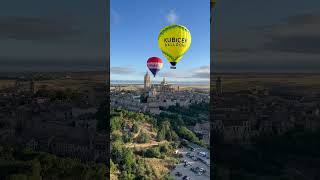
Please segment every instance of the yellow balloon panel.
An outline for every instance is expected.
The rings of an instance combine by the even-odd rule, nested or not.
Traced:
[[[159,34],[158,39],[158,44],[165,57],[167,58],[169,62],[178,62],[189,48],[191,44],[191,35],[189,31],[186,27],[179,25],[169,25],[162,29]]]

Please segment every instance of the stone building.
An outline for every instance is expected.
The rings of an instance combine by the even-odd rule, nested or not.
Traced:
[[[15,138],[14,143],[22,144],[35,150],[43,151],[52,153],[62,157],[69,157],[78,158],[82,160],[90,161],[105,162],[107,159],[106,149],[107,141],[107,135],[96,131],[96,122],[95,115],[96,109],[92,108],[86,109],[75,108],[71,104],[59,101],[43,104],[26,104],[18,107],[13,114],[13,118],[16,123],[14,128],[15,132],[14,134]]]
[[[144,89],[146,90],[150,88],[151,86],[151,81],[150,76],[148,72],[149,71],[147,71],[144,77]]]

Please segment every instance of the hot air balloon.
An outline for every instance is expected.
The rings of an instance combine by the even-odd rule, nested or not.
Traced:
[[[159,71],[160,71],[163,66],[163,63],[161,59],[157,57],[150,57],[147,61],[147,66],[154,76],[154,78]]]
[[[191,44],[191,35],[188,29],[185,27],[181,25],[173,24],[174,25],[169,25],[163,28],[160,32],[158,36],[158,43],[159,47],[164,55],[170,63],[172,65],[170,69],[176,69],[176,65],[186,52],[189,48]]]

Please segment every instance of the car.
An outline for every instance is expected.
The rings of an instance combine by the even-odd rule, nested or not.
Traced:
[[[185,162],[184,167],[192,166],[190,162]]]
[[[187,176],[185,176],[184,175],[183,180],[191,180],[191,178]]]
[[[187,152],[186,155],[188,157],[192,154],[189,152]]]
[[[196,161],[198,160],[198,158],[194,156],[190,158],[193,160]]]
[[[203,157],[206,157],[207,153],[205,152],[198,152],[199,155]]]
[[[195,151],[195,148],[191,147],[190,150],[191,151]]]
[[[176,176],[180,177],[181,175],[182,177],[182,173],[180,172],[176,172],[175,175]]]
[[[191,170],[191,171],[195,173],[198,173],[199,171],[199,167],[194,167],[196,168],[193,167],[189,169]]]
[[[195,154],[190,154],[189,158],[190,157],[191,158],[195,157]]]
[[[202,174],[204,173],[200,171],[196,173],[198,176],[204,175]]]

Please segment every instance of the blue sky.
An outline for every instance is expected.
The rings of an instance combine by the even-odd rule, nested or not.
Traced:
[[[106,36],[108,31],[107,26],[108,19],[107,12],[108,8],[107,1],[77,0],[58,0],[47,2],[40,0],[30,0],[26,1],[10,0],[5,0],[1,2],[0,11],[0,45],[1,49],[0,58],[0,71],[23,72],[32,71],[37,72],[54,71],[101,71],[106,69],[106,51],[107,45]]]
[[[110,51],[111,81],[118,80],[143,80],[143,76],[147,70],[146,62],[149,57],[154,56],[160,57],[164,63],[164,67],[159,73],[155,80],[162,80],[163,77],[170,81],[206,81],[209,79],[210,53],[210,16],[209,1],[203,0],[199,1],[171,0],[163,0],[159,1],[155,0],[125,1],[111,0],[110,33]],[[192,43],[189,49],[177,66],[177,70],[171,70],[169,62],[165,58],[158,47],[157,39],[159,31],[164,27],[171,23],[177,23],[185,26],[190,30],[192,37]]]
[[[309,0],[305,1],[297,0],[270,0],[266,1],[258,0],[243,0],[239,1],[225,0],[219,0],[216,4],[214,18],[215,22],[214,27],[214,59],[212,64],[214,72],[256,72],[260,73],[265,72],[313,72],[320,73],[320,68],[320,0]]]

